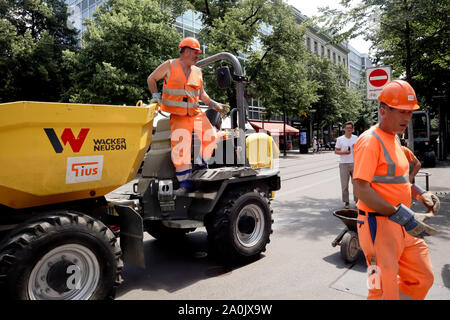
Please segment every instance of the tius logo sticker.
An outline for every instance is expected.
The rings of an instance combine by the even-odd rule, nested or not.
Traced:
[[[98,156],[71,157],[67,158],[66,179],[66,184],[80,183],[81,182],[97,181],[102,179],[103,159],[103,155]]]

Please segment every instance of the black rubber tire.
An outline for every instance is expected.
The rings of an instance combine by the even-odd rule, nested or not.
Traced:
[[[273,222],[272,215],[273,211],[271,208],[269,199],[265,193],[255,189],[251,190],[244,188],[239,188],[235,190],[231,190],[224,194],[216,207],[216,211],[211,213],[205,217],[205,225],[208,235],[208,239],[212,246],[213,251],[217,253],[217,257],[227,264],[235,264],[251,262],[258,258],[262,252],[266,251],[266,246],[270,241],[270,236],[273,232],[272,227]],[[248,246],[243,245],[236,230],[240,228],[239,223],[243,220],[237,221],[240,212],[250,205],[255,205],[260,209],[263,216],[262,222],[265,224],[260,226],[261,234],[254,245]],[[256,224],[248,230],[248,235],[255,231]]]
[[[71,211],[55,212],[34,218],[19,226],[4,238],[0,245],[0,295],[9,299],[28,300],[32,298],[28,292],[28,283],[33,269],[46,254],[64,246],[77,246],[88,250],[98,263],[99,268],[97,285],[90,295],[83,298],[94,300],[114,299],[116,289],[122,281],[121,274],[123,268],[122,253],[118,241],[112,232],[102,222],[87,215]],[[58,278],[58,282],[62,283],[64,278]]]
[[[195,230],[195,228],[185,229],[174,228],[170,228],[162,224],[162,221],[158,220],[153,221],[149,220],[144,221],[145,231],[153,237],[158,240],[168,242],[177,241],[183,239],[187,233],[191,232]]]
[[[359,247],[359,242],[357,233],[356,233],[352,231],[348,231],[343,237],[340,243],[340,252],[342,257],[346,262],[351,263],[355,262],[358,258],[360,252]]]

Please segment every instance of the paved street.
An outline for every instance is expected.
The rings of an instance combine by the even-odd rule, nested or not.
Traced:
[[[289,153],[286,158],[281,158],[279,164],[282,180],[282,189],[278,191],[272,204],[274,211],[274,231],[266,251],[258,261],[232,270],[226,269],[209,256],[205,229],[201,228],[187,236],[185,241],[177,245],[165,245],[145,234],[145,248],[147,268],[143,269],[130,265],[125,265],[123,277],[125,281],[118,290],[117,299],[169,300],[184,299],[222,299],[227,300],[268,299],[272,300],[283,299],[291,300],[304,299],[333,299],[356,300],[365,299],[367,293],[366,280],[366,267],[362,257],[354,264],[346,264],[341,258],[338,247],[332,248],[331,243],[345,225],[332,215],[333,211],[341,208],[338,157],[329,151],[316,154],[299,154]],[[436,168],[423,169],[430,173],[430,190],[437,193],[441,199],[441,213],[429,223],[440,231],[438,235],[427,239],[435,274],[435,283],[429,294],[428,299],[450,299],[450,255],[448,248],[450,233],[450,162],[446,162],[444,167],[441,162]],[[417,183],[425,188],[425,178],[417,177]],[[127,188],[124,187],[109,195],[114,197]],[[414,207],[420,212],[421,203]]]

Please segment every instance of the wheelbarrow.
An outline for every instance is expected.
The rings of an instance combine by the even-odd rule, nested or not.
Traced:
[[[332,244],[333,247],[340,246],[340,252],[342,257],[346,262],[351,263],[356,261],[361,250],[358,237],[357,230],[357,217],[358,213],[357,210],[347,209],[343,209],[332,212],[334,216],[339,218],[346,226],[333,241]]]

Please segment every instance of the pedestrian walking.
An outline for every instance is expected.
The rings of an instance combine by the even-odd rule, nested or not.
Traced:
[[[353,174],[354,166],[353,151],[353,147],[359,137],[353,134],[354,130],[354,126],[353,122],[349,121],[344,124],[344,135],[337,138],[334,153],[340,155],[340,160],[339,167],[340,177],[342,196],[342,200],[344,203],[344,208],[348,210],[350,206],[349,195],[349,181],[351,180],[353,185]],[[353,197],[356,205],[357,198],[353,191]]]
[[[440,207],[439,199],[433,194],[409,182],[409,166],[408,161],[395,135],[404,132],[412,118],[412,111],[419,108],[414,90],[407,81],[395,80],[385,86],[378,97],[379,105],[380,122],[363,133],[355,144],[354,157],[354,188],[359,200],[357,204],[358,211],[357,228],[360,245],[364,253],[369,273],[368,290],[368,299],[398,299],[402,298],[424,299],[434,281],[433,271],[427,245],[422,237],[436,234],[436,230],[425,224],[425,220],[433,217]],[[415,213],[410,208],[412,197],[424,203],[429,212],[426,213]]]
[[[318,151],[318,142],[316,136],[314,136],[313,141],[313,153],[317,153]]]
[[[149,89],[152,94],[152,102],[157,102],[160,106],[161,110],[170,113],[172,160],[176,170],[176,174],[180,187],[175,193],[176,196],[183,196],[193,187],[190,178],[192,173],[191,156],[192,132],[195,132],[201,143],[201,153],[198,159],[194,159],[196,163],[206,165],[216,145],[216,134],[205,113],[200,110],[199,99],[211,108],[222,114],[227,114],[229,106],[216,102],[210,98],[204,89],[201,69],[195,66],[201,52],[199,41],[192,37],[186,37],[179,43],[180,57],[176,59],[167,60],[155,69],[149,76],[147,80]],[[157,91],[157,81],[164,79],[162,94]]]

